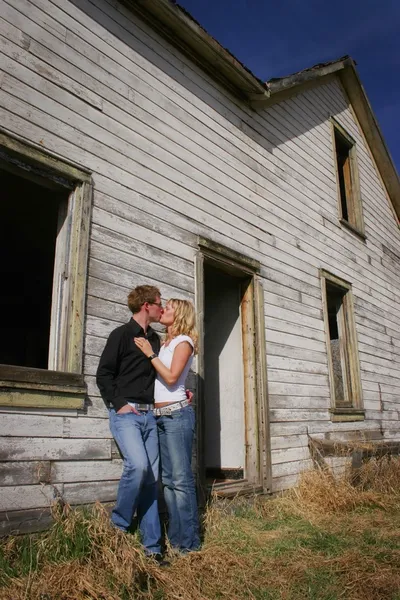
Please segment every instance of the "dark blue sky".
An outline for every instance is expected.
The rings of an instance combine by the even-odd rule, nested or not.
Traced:
[[[400,0],[177,0],[212,36],[228,49],[256,75],[263,80],[290,74],[318,63],[336,59],[348,53],[357,63],[358,71],[398,171],[400,173]]]

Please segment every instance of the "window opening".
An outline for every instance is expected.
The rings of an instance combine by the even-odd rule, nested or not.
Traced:
[[[352,147],[335,128],[335,139],[336,149],[337,165],[339,181],[340,196],[342,212],[342,218],[347,221],[349,221],[349,214],[348,205],[351,201],[352,195],[351,168],[350,157],[350,152]]]
[[[328,273],[323,270],[322,274],[327,345],[328,349],[329,373],[333,411],[349,411],[363,413],[362,406],[362,393],[357,343],[351,285]]]
[[[359,182],[356,153],[356,144],[352,139],[338,123],[332,119],[337,176],[338,192],[339,210],[341,221],[359,234],[364,235],[364,229],[361,200],[359,186]]]
[[[0,297],[0,320],[2,334],[0,344],[0,363],[19,366],[47,369],[49,361],[49,346],[52,300],[53,276],[57,234],[60,227],[60,215],[66,215],[69,191],[43,185],[0,168],[1,183],[2,231],[0,238],[2,293]]]
[[[327,300],[329,324],[329,331],[332,365],[336,405],[342,405],[346,404],[343,364],[347,363],[346,341],[343,338],[343,332],[340,327],[341,315],[343,308],[343,300],[344,292],[327,283]]]

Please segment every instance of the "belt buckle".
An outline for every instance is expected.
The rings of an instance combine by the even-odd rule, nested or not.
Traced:
[[[172,413],[172,409],[168,407],[165,408],[165,412],[164,414],[168,416]]]

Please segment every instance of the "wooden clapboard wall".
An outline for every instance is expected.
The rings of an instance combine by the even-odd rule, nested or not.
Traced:
[[[299,472],[311,464],[306,435],[352,436],[356,430],[371,436],[382,430],[386,439],[399,439],[400,345],[400,272],[400,236],[394,215],[363,138],[337,79],[257,113],[230,95],[149,28],[112,0],[0,0],[0,116],[2,128],[92,170],[94,187],[85,344],[85,373],[91,402],[86,414],[58,410],[1,411],[0,511],[14,522],[28,528],[58,494],[70,503],[113,500],[122,465],[113,451],[105,410],[93,377],[108,333],[129,317],[124,301],[131,287],[145,281],[159,285],[165,298],[172,295],[194,298],[194,260],[198,234],[260,261],[265,295],[266,339],[274,490],[284,489],[294,484]],[[366,420],[362,423],[331,423],[328,374],[319,274],[321,267],[353,283]],[[340,227],[338,220],[336,183],[330,121],[331,114],[356,139],[367,242]]]

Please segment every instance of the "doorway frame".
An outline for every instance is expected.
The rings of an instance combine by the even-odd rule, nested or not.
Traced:
[[[272,478],[266,354],[264,304],[264,293],[260,271],[260,262],[205,238],[199,236],[195,264],[195,299],[199,340],[197,363],[197,441],[196,448],[198,480],[202,498],[212,492],[217,495],[225,497],[253,493],[270,493],[272,488]],[[204,442],[205,436],[204,365],[204,312],[205,308],[204,287],[204,264],[211,265],[223,271],[248,280],[249,284],[242,299],[242,330],[245,334],[243,338],[245,417],[246,478],[234,483],[218,483],[211,487],[206,484]],[[254,447],[248,443],[250,435],[256,438]],[[257,347],[263,350],[256,353]]]

